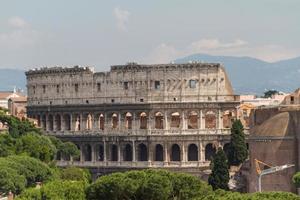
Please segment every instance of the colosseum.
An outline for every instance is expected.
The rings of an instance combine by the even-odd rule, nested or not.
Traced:
[[[153,168],[165,168],[175,171],[183,171],[198,174],[209,168],[210,159],[214,154],[217,147],[228,148],[231,124],[237,113],[236,108],[239,104],[239,97],[233,94],[232,87],[223,66],[217,63],[198,63],[176,64],[144,65],[133,63],[122,65],[112,66],[109,72],[94,72],[93,68],[76,66],[71,68],[57,67],[36,69],[27,71],[28,106],[27,111],[29,116],[36,119],[40,127],[44,129],[45,134],[54,135],[66,141],[73,141],[81,151],[80,159],[58,157],[58,166],[72,165],[89,168],[95,175],[132,169]]]

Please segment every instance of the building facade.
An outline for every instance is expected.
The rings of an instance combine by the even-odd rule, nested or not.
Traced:
[[[87,167],[97,174],[107,173],[113,171],[141,168],[168,168],[172,170],[185,171],[198,174],[202,171],[209,168],[210,158],[219,146],[227,148],[232,120],[237,116],[236,108],[239,104],[239,98],[233,94],[232,87],[224,69],[220,64],[207,63],[144,65],[130,63],[126,65],[112,66],[110,72],[94,72],[90,67],[81,67],[63,68],[59,67],[31,70],[26,72],[27,80],[28,98],[27,115],[38,120],[38,125],[44,129],[47,134],[56,136],[64,140],[69,140],[75,143],[81,150],[80,160],[75,160],[71,158],[61,158],[58,164],[62,166],[70,164]]]

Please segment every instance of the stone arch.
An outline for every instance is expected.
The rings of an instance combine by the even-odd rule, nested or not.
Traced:
[[[148,161],[148,150],[146,145],[142,143],[138,145],[138,154],[137,158],[138,156],[138,161]]]
[[[92,127],[93,122],[92,117],[92,116],[89,112],[86,116],[86,130],[92,130],[93,125]]]
[[[140,129],[147,129],[147,114],[144,112],[143,111],[140,115]]]
[[[100,130],[104,130],[105,120],[104,115],[101,113],[99,116],[99,128]]]
[[[129,112],[128,111],[125,115],[125,128],[128,129],[132,129],[132,124],[133,118],[131,113]]]
[[[131,145],[130,144],[126,144],[123,152],[123,157],[124,161],[132,161],[133,159],[133,150]]]
[[[223,121],[223,127],[226,128],[231,128],[232,126],[232,121],[234,118],[233,119],[234,115],[233,112],[229,110],[227,110],[223,112],[223,117],[222,115]]]
[[[97,146],[96,144],[96,160],[99,161],[104,161],[104,146],[102,144],[98,144]]]
[[[181,155],[180,146],[177,144],[173,144],[171,148],[171,152],[170,159],[172,161],[181,161]]]
[[[42,127],[45,131],[47,127],[46,115],[42,115]]]
[[[198,129],[198,113],[195,111],[191,111],[190,113],[189,111],[188,118],[188,129]]]
[[[61,131],[61,115],[59,114],[58,113],[55,117],[55,119],[56,131]]]
[[[81,117],[78,113],[76,116],[75,114],[75,126],[74,130],[76,131],[80,131],[81,129]]]
[[[48,115],[48,129],[49,131],[53,131],[54,130],[53,126],[54,127],[53,115],[49,114],[51,115]]]
[[[180,113],[178,112],[174,112],[172,113],[171,114],[171,120],[170,127],[173,128],[179,128],[181,123]]]
[[[216,152],[216,150],[215,146],[211,143],[210,143],[206,145],[205,148],[205,160],[208,161],[212,160],[212,159],[214,156]]]
[[[112,127],[114,129],[118,128],[118,120],[119,122],[118,118],[118,114],[114,113],[113,113],[111,117]]]
[[[223,150],[225,153],[228,159],[230,148],[230,143],[226,143],[225,145],[224,143]]]
[[[188,147],[188,161],[198,161],[198,149],[197,145],[193,144],[190,144]]]
[[[64,123],[64,130],[71,130],[71,118],[69,114],[65,114],[63,115]]]
[[[36,117],[38,127],[41,127],[41,117],[42,116],[38,115]]]
[[[207,113],[206,111],[205,118],[205,128],[208,129],[215,129],[216,127],[216,113],[213,111],[208,111]]]
[[[91,145],[87,144],[86,143],[83,147],[84,162],[85,161],[92,161],[92,152]]]
[[[155,129],[163,129],[164,125],[163,127],[163,114],[161,112],[157,112],[156,114],[155,112]]]
[[[163,150],[163,146],[160,144],[156,144],[155,149],[155,161],[163,161],[163,157],[164,153]]]
[[[110,159],[112,161],[118,161],[118,146],[116,144],[112,144],[111,146]]]

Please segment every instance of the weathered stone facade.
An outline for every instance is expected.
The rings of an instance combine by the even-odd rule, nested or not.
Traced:
[[[28,104],[27,111],[29,116],[37,119],[39,124],[48,134],[57,136],[63,139],[75,142],[81,150],[81,156],[79,162],[65,157],[59,164],[64,165],[70,164],[88,167],[100,174],[116,170],[123,170],[135,168],[165,168],[196,173],[209,167],[209,160],[218,146],[223,146],[229,142],[230,129],[232,120],[237,116],[236,108],[239,103],[238,96],[233,95],[231,84],[223,67],[219,64],[200,63],[184,64],[142,65],[132,63],[121,66],[112,66],[110,71],[94,73],[91,68],[85,67],[62,68],[58,67],[27,71]]]

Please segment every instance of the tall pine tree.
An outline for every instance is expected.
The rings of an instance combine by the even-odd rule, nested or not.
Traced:
[[[212,172],[209,177],[208,181],[211,186],[212,186],[214,190],[219,189],[229,190],[228,189],[229,175],[227,159],[225,153],[222,149],[223,148],[219,148],[216,154],[213,159],[212,164]]]
[[[244,129],[242,124],[240,120],[235,120],[233,123],[231,130],[231,139],[229,148],[228,159],[229,164],[232,165],[237,166],[244,162],[247,159],[248,155],[247,144],[246,146],[245,138]]]

